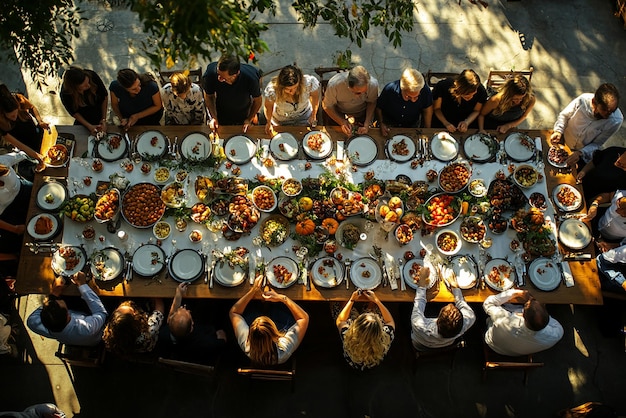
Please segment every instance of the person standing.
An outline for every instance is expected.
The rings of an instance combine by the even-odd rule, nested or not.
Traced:
[[[409,67],[402,74],[400,79],[387,84],[383,89],[377,101],[376,109],[377,117],[379,121],[382,135],[387,137],[390,131],[390,127],[408,127],[417,128],[422,127],[431,128],[433,109],[433,98],[431,90],[426,84],[422,74],[418,71]]]
[[[563,337],[564,331],[560,323],[549,315],[544,305],[532,297],[527,291],[518,289],[510,289],[495,295],[490,296],[483,302],[483,308],[489,317],[487,319],[487,330],[484,337],[488,346],[497,353],[509,356],[518,356],[531,354],[551,348]],[[508,304],[507,302],[518,302],[524,304]]]
[[[622,124],[624,118],[619,108],[619,91],[613,84],[604,83],[593,93],[584,93],[569,103],[560,113],[554,125],[553,132],[550,137],[552,143],[565,143],[573,151],[567,160],[568,165],[575,166],[580,159],[585,163],[590,161],[594,152],[600,148],[614,134],[618,131]]]
[[[142,74],[140,75],[131,69],[123,69],[118,71],[117,78],[111,83],[109,88],[111,95],[111,106],[114,113],[120,121],[120,125],[126,129],[136,125],[159,125],[163,112],[162,100],[158,86],[151,74]]]
[[[27,324],[32,331],[47,338],[52,338],[64,344],[82,346],[95,346],[101,341],[103,329],[107,316],[107,312],[99,297],[86,281],[85,273],[81,271],[73,275],[71,279],[74,284],[78,286],[81,297],[87,304],[90,314],[69,310],[65,302],[62,298],[62,293],[66,286],[63,278],[56,277],[51,293],[44,301],[43,306],[37,309],[28,317]]]
[[[251,125],[262,105],[262,98],[260,86],[261,72],[250,64],[241,64],[237,56],[229,55],[222,55],[218,61],[209,64],[203,76],[205,100],[211,119],[209,123],[211,129],[216,130],[221,125],[243,125],[243,133]]]
[[[374,121],[376,105],[378,94],[378,81],[362,66],[356,66],[346,72],[341,72],[333,76],[328,82],[323,99],[322,104],[325,113],[331,119],[327,123],[338,125],[346,135],[361,134],[366,134]]]
[[[61,100],[68,113],[75,118],[74,125],[83,125],[92,134],[99,132],[107,132],[107,126],[108,92],[104,84],[99,76],[94,71],[77,67],[71,67],[65,71],[63,78],[63,83],[61,87]]]

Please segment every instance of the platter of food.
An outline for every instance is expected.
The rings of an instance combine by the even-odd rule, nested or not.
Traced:
[[[486,232],[486,227],[481,217],[475,216],[468,216],[463,219],[460,226],[460,233],[462,238],[466,241],[472,243],[478,243],[484,239]]]
[[[431,154],[438,160],[444,162],[452,161],[458,156],[459,150],[459,142],[447,132],[443,131],[435,134],[430,141]]]
[[[203,224],[211,220],[211,214],[212,212],[210,206],[202,202],[198,202],[191,207],[191,212],[190,216],[192,220],[197,223]]]
[[[115,188],[111,188],[104,193],[96,202],[94,216],[97,222],[104,223],[117,219],[120,209],[120,194],[119,190]]]
[[[291,134],[286,132],[276,134],[271,140],[270,143],[270,151],[274,157],[278,160],[284,161],[288,161],[293,159],[297,157],[299,149],[298,142],[295,137]]]
[[[493,159],[498,151],[499,147],[497,140],[490,135],[477,133],[466,138],[463,144],[464,152],[467,158],[473,162],[484,163]]]
[[[457,283],[460,289],[470,289],[475,286],[479,277],[478,267],[474,259],[467,255],[460,255],[460,254],[452,257],[450,261],[450,266],[456,277]]]
[[[563,221],[558,228],[558,237],[560,242],[567,247],[574,250],[580,250],[588,246],[592,240],[592,235],[588,226],[583,222],[575,218],[571,218]]]
[[[70,158],[68,150],[66,146],[62,144],[55,144],[49,148],[44,156],[43,160],[46,166],[52,168],[57,168],[66,166]]]
[[[141,276],[150,277],[160,273],[165,266],[166,258],[163,250],[160,246],[152,244],[145,244],[141,246],[134,252],[132,260],[132,267],[133,271]]]
[[[330,197],[332,203],[341,214],[346,217],[354,216],[363,213],[365,206],[363,200],[363,196],[357,192],[352,192],[343,187],[337,187],[331,190]]]
[[[230,214],[227,223],[228,227],[235,232],[242,233],[251,231],[258,222],[260,218],[260,212],[249,199],[248,200],[245,196],[237,195],[231,198],[228,210]]]
[[[567,164],[566,162],[570,154],[567,151],[564,146],[560,145],[553,145],[548,149],[547,157],[548,163],[554,167],[559,168],[566,168]]]
[[[168,265],[168,271],[173,280],[180,282],[192,282],[200,278],[204,273],[204,259],[197,251],[190,249],[180,249],[170,259]]]
[[[101,159],[108,162],[116,161],[126,156],[128,149],[127,141],[118,133],[107,133],[105,137],[96,142],[96,155]]]
[[[514,132],[505,138],[504,147],[505,151],[510,158],[518,162],[524,162],[529,160],[535,156],[536,149],[534,140],[526,134],[519,132]]]
[[[263,212],[271,212],[277,207],[278,201],[276,195],[273,190],[269,187],[264,185],[259,185],[253,189],[252,196],[252,201],[257,209]]]
[[[539,178],[539,174],[537,170],[533,166],[526,164],[519,165],[514,171],[513,176],[514,180],[517,185],[523,188],[530,188],[534,186],[538,182]]]
[[[488,189],[488,188],[483,179],[474,179],[470,181],[469,186],[469,191],[472,196],[477,197],[483,197],[487,195]]]
[[[120,251],[116,248],[108,247],[94,253],[91,257],[90,270],[94,278],[101,281],[111,281],[119,278],[123,272],[125,263],[124,257]]]
[[[167,207],[174,208],[180,208],[186,203],[187,199],[186,189],[184,184],[179,182],[172,182],[167,185],[162,189],[161,194],[161,198],[163,202]]]
[[[347,140],[346,149],[347,156],[353,165],[358,166],[367,166],[374,162],[378,154],[378,148],[376,142],[372,137],[364,135],[358,135]]]
[[[266,246],[275,247],[283,244],[290,234],[290,224],[288,219],[281,215],[275,214],[269,216],[262,221],[259,232],[261,239]]]
[[[331,288],[335,287],[341,284],[343,280],[344,268],[341,262],[332,256],[327,256],[316,259],[310,269],[311,278],[316,287]]]
[[[525,206],[527,201],[527,199],[520,187],[509,180],[505,179],[495,179],[489,184],[489,188],[487,194],[491,206],[503,210],[516,210]]]
[[[149,130],[140,134],[136,139],[135,148],[138,153],[144,158],[151,159],[161,157],[165,154],[168,148],[166,138],[162,132],[154,130]]]
[[[456,162],[447,165],[441,170],[438,177],[439,179],[439,187],[444,191],[450,193],[456,193],[462,191],[468,184],[472,174],[471,166],[463,162]]]
[[[68,218],[76,222],[82,223],[87,222],[93,219],[95,210],[95,201],[90,196],[78,194],[68,199],[61,208],[61,212]]]
[[[556,186],[553,190],[553,200],[557,207],[561,210],[567,212],[574,211],[580,208],[582,204],[582,196],[580,192],[574,187],[568,184],[561,184]]]
[[[212,147],[210,139],[203,133],[199,132],[192,132],[185,136],[180,144],[180,148],[179,148],[182,158],[189,161],[204,161],[212,154]]]
[[[378,263],[373,259],[369,257],[364,257],[353,261],[350,267],[350,278],[355,287],[364,290],[370,290],[374,289],[380,285],[382,281],[382,272]]]
[[[427,212],[422,214],[422,221],[431,226],[441,227],[449,225],[455,221],[459,216],[461,203],[459,198],[453,195],[445,193],[440,193],[432,196],[425,202],[424,206]]]
[[[55,236],[60,230],[60,223],[57,217],[51,214],[41,213],[32,217],[27,224],[26,228],[29,235],[34,239],[38,241],[47,240]]]
[[[59,182],[53,181],[45,182],[38,190],[36,199],[37,205],[40,209],[47,211],[56,211],[63,205],[68,195],[66,187]]]
[[[77,246],[61,246],[52,254],[51,266],[52,270],[59,276],[69,277],[83,269],[86,265],[87,257],[83,249]]]
[[[509,289],[514,286],[515,276],[515,270],[508,261],[504,259],[494,258],[485,265],[483,276],[485,283],[494,290],[501,292]]]
[[[299,275],[299,269],[297,263],[291,258],[284,256],[280,256],[271,260],[265,267],[265,273],[268,281],[274,288],[287,288],[294,284],[297,280]]]
[[[386,153],[389,159],[399,162],[406,162],[410,160],[415,156],[416,150],[416,146],[414,141],[409,137],[405,135],[395,135],[386,142],[385,147]]]
[[[331,154],[333,147],[332,140],[325,132],[319,131],[310,131],[303,137],[302,144],[304,153],[311,159],[324,159]]]
[[[122,197],[122,214],[125,220],[132,226],[139,228],[151,228],[163,216],[166,207],[162,199],[160,190],[157,186],[150,183],[139,183],[130,187]]]
[[[462,242],[456,232],[451,230],[442,230],[437,233],[435,240],[436,246],[439,251],[444,255],[449,256],[453,255],[459,252],[462,246]]]
[[[530,206],[538,209],[543,211],[547,209],[547,203],[546,198],[542,193],[538,192],[533,192],[529,197],[529,202]]]
[[[425,288],[429,289],[432,288],[439,279],[437,272],[428,259],[421,260],[415,259],[407,261],[403,267],[402,275],[405,282],[408,286],[414,289],[417,289],[418,285],[420,271],[425,268],[429,269],[430,273],[427,279]]]
[[[238,134],[240,135],[234,135],[224,141],[224,151],[227,159],[233,163],[238,164],[245,164],[252,160],[257,151],[257,144],[249,136]]]
[[[337,242],[340,246],[350,250],[355,248],[358,244],[360,240],[360,236],[363,231],[363,225],[365,221],[364,219],[359,219],[355,220],[345,220],[340,223],[335,233],[335,238]]]

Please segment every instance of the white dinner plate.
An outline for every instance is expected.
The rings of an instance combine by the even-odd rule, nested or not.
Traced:
[[[167,144],[165,136],[160,131],[151,130],[143,132],[139,135],[136,141],[136,150],[142,157],[151,158],[162,156],[164,155],[167,149]]]
[[[338,286],[342,283],[343,279],[344,271],[342,263],[338,260],[331,256],[328,256],[317,259],[310,268],[311,273],[311,277],[316,287],[331,288]]]
[[[55,236],[59,231],[60,223],[57,217],[51,214],[43,213],[34,216],[30,219],[27,225],[27,231],[31,237],[32,237],[36,240],[47,240]],[[47,217],[50,221],[50,227],[51,229],[47,232],[39,234],[35,232],[35,226],[39,219]]]
[[[550,259],[541,257],[533,260],[528,269],[528,275],[532,283],[539,289],[545,291],[551,291],[559,287],[561,280],[561,275],[557,265]]]
[[[180,145],[180,153],[183,158],[187,160],[198,161],[205,161],[212,152],[212,146],[209,139],[205,134],[198,132],[193,132],[184,137]]]
[[[112,162],[120,159],[126,155],[127,149],[127,143],[125,139],[121,134],[117,133],[108,133],[106,137],[97,142],[96,152],[97,150],[97,156],[103,160],[108,162]],[[116,148],[112,148],[110,144],[114,137],[120,138],[119,146]]]
[[[571,218],[563,221],[560,225],[558,231],[558,237],[562,244],[573,250],[579,250],[585,248],[591,243],[592,235],[588,226],[583,222],[577,219]]]
[[[363,135],[354,137],[348,140],[346,148],[347,155],[353,165],[360,166],[366,166],[375,161],[378,153],[378,150],[376,142],[372,137]]]
[[[414,141],[409,137],[405,135],[395,135],[387,141],[386,146],[387,157],[398,162],[405,162],[411,160],[414,156],[416,151],[416,147]]]
[[[352,282],[357,288],[365,290],[370,290],[374,289],[380,285],[382,281],[382,272],[380,267],[375,260],[369,257],[365,257],[353,261],[350,268],[350,278]]]
[[[226,259],[217,263],[213,271],[214,277],[217,282],[222,285],[226,287],[235,287],[243,283],[246,277],[246,273],[240,265],[236,264],[231,266]]]
[[[133,255],[132,264],[133,271],[139,275],[148,277],[153,276],[161,272],[165,265],[165,254],[161,247],[153,244],[145,244],[138,248]]]
[[[510,158],[518,162],[522,162],[530,160],[535,154],[536,149],[534,140],[524,133],[514,132],[505,139],[504,147],[507,154]]]
[[[284,256],[280,256],[271,260],[265,267],[265,274],[270,284],[276,288],[286,288],[291,286],[297,281],[299,274],[299,269],[297,263],[291,258]],[[274,272],[274,267],[279,266],[279,265],[285,267],[289,273],[289,275],[284,282],[279,282]]]
[[[90,268],[92,274],[94,278],[103,281],[108,281],[113,280],[119,277],[123,270],[124,264],[124,258],[120,251],[114,248],[105,248],[92,255],[92,258]]]
[[[51,181],[43,184],[37,192],[37,204],[42,210],[51,211],[57,211],[63,204],[67,197],[67,188],[62,184],[55,181]]]
[[[190,282],[196,280],[201,277],[204,271],[204,259],[197,251],[190,249],[183,249],[176,252],[171,258],[168,265],[168,270],[171,277],[178,282]]]
[[[278,160],[287,161],[296,158],[298,154],[298,143],[296,139],[292,134],[285,132],[279,133],[272,138],[270,144],[270,150],[274,157]]]
[[[238,164],[244,164],[249,162],[254,156],[257,150],[257,145],[252,139],[244,135],[234,135],[225,141],[224,147],[224,151],[227,159],[233,163]]]
[[[478,267],[473,258],[466,255],[454,255],[451,260],[451,267],[455,275],[456,275],[457,283],[460,289],[470,289],[475,286],[479,276]]]
[[[510,289],[514,284],[515,270],[507,260],[494,258],[487,263],[483,272],[483,276],[486,284],[493,289],[497,291],[502,291]],[[493,277],[489,276],[493,270]]]
[[[407,261],[403,267],[403,278],[406,284],[413,289],[417,289],[418,286],[416,281],[418,278],[417,271],[417,267],[423,268],[425,266],[430,269],[430,274],[428,280],[427,287],[428,289],[432,288],[439,278],[438,274],[436,270],[432,265],[428,259],[421,260],[417,259],[413,259],[408,261]],[[411,274],[411,270],[415,271]]]
[[[432,155],[438,160],[445,162],[450,161],[454,159],[458,156],[459,149],[459,145],[456,139],[447,132],[440,132],[435,134],[432,138],[430,142],[430,146]]]
[[[565,159],[565,154],[568,158],[570,154],[565,149],[562,145],[552,145],[548,151],[547,157],[548,163],[554,167],[559,168],[567,168],[567,163]],[[554,158],[559,154],[563,154],[563,161],[560,162]]]
[[[86,263],[86,256],[84,251],[81,247],[75,246],[63,246],[53,253],[51,264],[51,268],[57,275],[69,277],[83,269]],[[71,259],[73,258],[78,262],[72,267],[68,266],[65,259]],[[62,253],[74,252],[70,257],[69,253],[65,258]]]
[[[485,134],[475,134],[467,137],[463,145],[465,154],[468,159],[475,162],[486,162],[492,159],[496,154],[498,150],[498,142],[492,137]]]
[[[327,157],[331,154],[333,146],[331,138],[325,132],[319,131],[312,131],[307,133],[304,137],[302,141],[303,150],[307,156],[313,159],[323,159]],[[319,145],[319,149],[312,149],[309,145],[309,140],[314,138],[318,138],[321,140],[321,144]]]
[[[578,210],[582,204],[582,196],[580,192],[574,187],[568,184],[560,184],[553,189],[553,200],[556,205],[560,210],[568,212]],[[574,193],[575,197],[571,204],[567,205],[561,202],[557,197],[561,190],[567,191],[568,190]]]

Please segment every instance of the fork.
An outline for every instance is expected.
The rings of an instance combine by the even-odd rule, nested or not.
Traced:
[[[345,270],[344,273],[344,278],[346,282],[346,290],[349,290],[350,273],[351,265],[351,260],[347,259],[345,260],[344,261]]]
[[[397,259],[398,263],[400,284],[401,286],[401,291],[406,291],[406,286],[403,275],[403,271],[402,267],[404,263],[404,259],[402,257],[398,257]]]

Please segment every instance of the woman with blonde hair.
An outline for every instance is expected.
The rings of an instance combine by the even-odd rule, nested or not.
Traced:
[[[494,129],[503,134],[516,127],[524,121],[534,106],[536,100],[530,84],[527,78],[521,75],[516,75],[506,81],[495,95],[491,96],[482,108],[478,120],[479,131],[483,132]]]
[[[372,290],[363,291],[358,288],[352,295],[336,319],[336,324],[343,342],[344,356],[349,365],[357,369],[363,370],[377,366],[383,359],[387,353],[394,338],[395,323],[391,314],[378,298]],[[350,318],[357,315],[353,310],[354,302],[359,300],[367,301],[376,306],[380,312],[365,311],[354,319]]]
[[[203,92],[199,85],[193,83],[185,73],[179,72],[170,75],[170,82],[164,85],[161,92],[165,111],[165,125],[202,125],[205,123],[206,109],[204,101]]]
[[[315,77],[303,74],[300,68],[291,65],[282,68],[278,75],[272,79],[265,89],[264,94],[265,99],[266,133],[270,134],[274,125],[306,125],[315,126],[320,100],[320,83]]]
[[[433,109],[435,117],[433,120],[432,127],[437,128],[444,128],[451,132],[466,132],[478,117],[483,105],[487,100],[487,93],[485,89],[481,84],[480,78],[472,69],[465,69],[455,78],[449,78],[441,80],[435,86],[433,90]]]
[[[262,291],[262,280],[260,276],[255,282],[253,287],[231,307],[229,314],[239,346],[250,359],[253,364],[263,367],[268,367],[285,363],[295,351],[306,333],[309,321],[309,316],[300,306],[286,296],[279,294],[272,290]],[[282,302],[283,305],[272,305],[268,315],[260,315],[253,309],[247,309],[249,304],[256,296],[268,302]],[[279,326],[275,323],[279,321]]]

